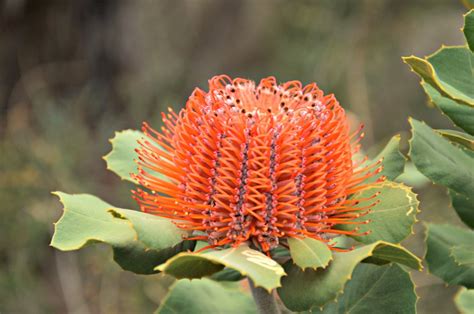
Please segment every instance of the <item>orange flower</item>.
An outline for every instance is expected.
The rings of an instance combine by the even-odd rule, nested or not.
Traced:
[[[206,240],[211,246],[238,245],[246,240],[265,253],[281,244],[285,245],[285,238],[306,236],[327,242],[335,234],[358,234],[357,228],[351,231],[336,230],[335,225],[368,223],[353,220],[365,214],[374,203],[364,207],[355,207],[361,201],[368,201],[377,195],[362,200],[350,199],[351,195],[367,186],[361,182],[381,171],[380,161],[368,167],[359,168],[352,159],[359,146],[360,135],[351,145],[351,141],[359,132],[350,135],[346,114],[333,95],[326,95],[313,83],[303,87],[298,80],[278,85],[274,77],[263,79],[258,86],[252,81],[239,78],[233,80],[225,75],[213,77],[209,82],[209,93],[196,88],[180,113],[163,114],[164,126],[160,134],[144,122],[143,131],[148,138],[140,142],[137,181],[145,188],[132,191],[142,211],[174,220],[178,226],[195,232],[191,239]],[[167,177],[156,176],[157,172]]]

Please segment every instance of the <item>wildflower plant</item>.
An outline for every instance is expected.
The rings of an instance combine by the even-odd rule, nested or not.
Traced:
[[[421,84],[432,105],[437,108],[461,130],[435,130],[424,123],[410,118],[412,130],[409,155],[417,169],[435,184],[448,188],[452,206],[466,226],[460,227],[449,224],[425,223],[427,252],[425,257],[429,272],[439,277],[448,284],[461,286],[455,300],[458,309],[463,313],[472,313],[474,300],[474,223],[474,63],[474,9],[464,15],[465,23],[463,30],[466,40],[466,45],[449,47],[443,46],[435,53],[425,58],[411,56],[403,59],[421,79]]]
[[[64,214],[56,224],[51,246],[63,250],[75,250],[95,242],[107,243],[114,249],[114,259],[124,269],[140,274],[164,273],[179,279],[160,306],[159,313],[174,312],[252,312],[277,313],[284,307],[292,311],[312,310],[333,313],[347,307],[362,310],[369,305],[376,313],[390,307],[403,309],[403,313],[414,313],[417,298],[407,268],[421,269],[421,261],[398,243],[411,234],[418,207],[416,195],[407,186],[393,181],[403,172],[405,159],[399,151],[400,136],[393,137],[379,155],[371,160],[360,153],[360,129],[352,132],[344,110],[332,94],[326,95],[314,83],[304,86],[298,81],[279,83],[272,76],[259,82],[221,75],[210,79],[207,92],[196,88],[180,112],[163,113],[161,130],[155,130],[155,124],[144,123],[141,131],[129,130],[118,132],[112,140],[112,151],[104,158],[109,169],[137,186],[131,193],[140,211],[118,208],[90,195],[57,193],[64,206]],[[255,301],[231,285],[223,285],[223,281],[239,281],[248,277]],[[391,293],[391,299],[376,297]],[[365,291],[371,291],[370,299]]]

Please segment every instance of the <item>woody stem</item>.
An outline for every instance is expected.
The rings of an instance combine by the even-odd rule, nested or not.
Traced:
[[[253,282],[249,277],[248,279],[249,285],[254,299],[257,305],[260,314],[280,314],[281,312],[279,308],[273,293],[269,293],[268,291],[263,288],[259,287],[255,287]]]

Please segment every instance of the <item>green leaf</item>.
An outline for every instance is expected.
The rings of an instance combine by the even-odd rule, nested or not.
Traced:
[[[107,155],[103,157],[107,165],[107,169],[112,171],[124,180],[126,180],[137,183],[130,175],[132,173],[136,174],[138,170],[136,162],[134,160],[138,157],[135,150],[141,146],[136,142],[145,136],[142,132],[135,130],[123,130],[115,133],[115,136],[110,141],[112,145],[112,149]]]
[[[168,294],[162,302],[156,313],[161,314],[173,314],[177,313],[184,314],[205,314],[209,313],[222,314],[241,314],[239,313],[257,314],[257,307],[251,296],[242,292],[235,286],[224,285],[205,278],[200,280],[178,280],[172,287]]]
[[[416,313],[416,306],[417,296],[415,292],[415,286],[407,272],[397,265],[391,265],[379,266],[367,264],[359,264],[354,271],[352,278],[347,284],[342,295],[338,298],[337,303],[331,303],[322,310],[312,309],[313,313],[333,314],[352,313],[350,314],[381,313],[395,313],[403,314]]]
[[[469,288],[474,288],[474,268],[464,265],[459,265],[452,254],[453,248],[457,246],[471,246],[474,241],[474,233],[473,231],[445,224],[426,224],[426,236],[427,250],[425,258],[429,271],[433,274],[439,277],[449,284],[456,285],[463,285]]]
[[[474,54],[466,47],[443,47],[432,55],[424,59],[413,56],[402,58],[422,79],[435,88],[442,94],[467,105],[474,106],[474,80],[473,72]]]
[[[285,273],[283,269],[277,262],[258,251],[250,249],[247,245],[243,244],[238,247],[219,250],[212,249],[197,253],[186,252],[181,253],[175,256],[156,268],[179,279],[182,278],[199,278],[211,275],[223,269],[224,266],[238,271],[244,276],[249,277],[254,283],[256,287],[260,286],[270,291],[275,288],[280,286],[280,279]]]
[[[315,270],[311,269],[302,270],[299,266],[295,265],[291,260],[284,264],[284,269],[288,275],[282,279],[282,287],[278,289],[279,296],[289,310],[296,311],[301,311],[308,310],[315,307],[321,307],[333,300],[342,292],[346,282],[350,279],[355,268],[360,262],[371,256],[370,262],[375,262],[379,264],[390,262],[396,262],[417,269],[421,269],[421,261],[415,256],[401,246],[385,242],[380,241],[375,243],[357,248],[351,251],[343,253],[334,253],[334,259],[328,268]]]
[[[474,198],[471,196],[465,196],[450,190],[449,192],[451,199],[452,205],[455,210],[462,221],[468,226],[474,230]]]
[[[304,270],[306,268],[310,268],[314,269],[321,268],[325,268],[329,263],[332,259],[332,255],[331,251],[327,245],[323,242],[311,238],[305,237],[307,238],[288,238],[288,243],[290,250],[291,255],[293,262]]]
[[[245,278],[244,277],[240,272],[230,268],[224,268],[224,269],[210,276],[209,278],[216,281],[239,281]]]
[[[60,192],[55,192],[64,206],[64,213],[55,226],[55,231],[51,243],[53,247],[65,251],[76,250],[93,243],[100,242],[111,245],[114,250],[114,258],[124,269],[139,273],[154,273],[154,267],[158,263],[163,262],[180,251],[192,248],[193,244],[188,241],[183,243],[182,237],[187,234],[174,225],[171,221],[151,215],[131,210],[116,208],[94,196],[85,194],[70,195]]]
[[[454,259],[456,263],[462,266],[474,267],[474,243],[469,244],[471,245],[464,245],[456,246],[451,249],[451,254],[450,254]]]
[[[435,70],[438,79],[438,83],[445,92],[452,98],[470,105],[474,107],[474,55],[467,47],[463,46],[461,47],[444,47],[432,55],[427,58]]]
[[[464,15],[465,21],[463,31],[470,50],[474,52],[474,10],[470,10],[467,14]],[[474,8],[474,1],[472,1],[471,4],[471,8]]]
[[[474,150],[474,136],[472,136],[463,132],[453,130],[439,129],[438,128],[437,132],[452,142],[456,143],[467,148],[471,150]]]
[[[400,139],[400,135],[394,135],[379,154],[371,160],[365,162],[358,168],[362,168],[374,164],[382,159],[382,164],[383,168],[381,172],[365,180],[364,184],[376,182],[381,176],[385,176],[389,180],[393,180],[402,174],[404,171],[406,159],[399,149]]]
[[[456,306],[461,314],[474,314],[474,290],[471,289],[461,288],[455,297],[455,302]]]
[[[430,85],[422,81],[421,85],[428,96],[431,103],[438,107],[453,123],[467,132],[472,135],[474,135],[474,108],[461,104],[451,99],[440,94],[441,93]]]
[[[123,130],[125,131],[116,132],[114,138],[110,140],[112,147],[111,152],[103,157],[107,165],[107,169],[112,171],[124,180],[127,180],[134,183],[138,182],[130,176],[133,174],[137,174],[138,170],[136,160],[138,156],[135,150],[140,147],[139,140],[140,140],[146,137],[142,132],[135,130]],[[164,180],[168,180],[168,177],[150,169],[147,169],[147,172]],[[157,150],[162,148],[155,144]]]
[[[412,137],[410,141],[410,149],[409,154],[417,169],[421,172],[433,182],[447,187],[458,193],[465,195],[470,195],[474,189],[474,166],[474,159],[467,154],[461,149],[453,145],[425,124],[414,119],[410,119],[410,123],[412,127]]]
[[[353,197],[354,199],[363,198],[368,198],[378,192],[381,193],[376,199],[380,202],[372,207],[369,214],[353,220],[356,221],[369,221],[369,223],[359,225],[359,232],[371,231],[369,235],[352,237],[361,243],[372,243],[380,240],[395,243],[400,242],[412,233],[413,226],[416,221],[416,215],[418,211],[418,201],[415,193],[412,192],[410,188],[401,183],[386,181],[381,183],[372,185],[360,192],[356,193]],[[345,230],[352,230],[354,225],[338,225],[337,228]],[[374,200],[367,202],[362,202],[357,206],[364,207]]]
[[[383,157],[382,166],[383,164],[383,169],[379,175],[370,179],[372,182],[376,180],[377,177],[384,176],[389,180],[393,180],[404,172],[405,163],[406,159],[399,149],[400,139],[401,139],[400,135],[394,135],[390,140],[385,147],[373,160],[379,160]]]
[[[400,182],[412,187],[417,188],[421,188],[430,183],[430,180],[424,176],[421,172],[419,172],[412,162],[410,162],[406,164],[405,168],[404,173],[397,177],[396,182]]]

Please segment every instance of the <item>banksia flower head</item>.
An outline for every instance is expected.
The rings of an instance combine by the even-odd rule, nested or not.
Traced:
[[[366,161],[353,162],[353,157],[359,148],[358,142],[362,136],[357,133],[350,134],[348,120],[344,111],[333,95],[325,95],[314,83],[304,86],[297,80],[278,85],[274,77],[265,78],[257,85],[252,81],[239,78],[233,80],[225,75],[212,78],[209,82],[209,92],[196,88],[179,114],[170,109],[168,114],[163,114],[164,127],[158,133],[145,122],[143,128],[146,138],[140,142],[138,165],[139,171],[135,178],[143,188],[132,192],[142,211],[171,219],[181,228],[193,231],[190,239],[205,240],[213,247],[230,245],[235,246],[247,241],[260,250],[267,253],[290,237],[308,237],[327,242],[336,234],[360,235],[356,225],[369,222],[354,219],[367,214],[377,195],[359,200],[348,197],[368,186],[362,182],[381,171],[380,161],[366,167],[359,166]],[[337,225],[354,224],[353,230],[339,230]],[[368,206],[358,206],[359,202],[367,202]]]

